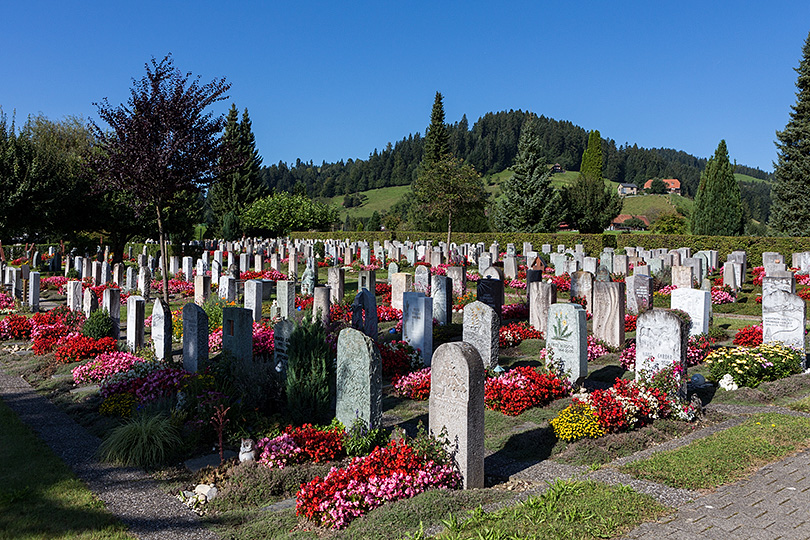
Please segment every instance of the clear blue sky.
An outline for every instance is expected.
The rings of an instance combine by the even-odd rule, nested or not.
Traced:
[[[96,103],[106,97],[114,104],[126,101],[132,78],[142,77],[145,61],[171,52],[179,68],[204,78],[224,77],[231,83],[230,100],[217,109],[224,113],[232,102],[249,110],[263,163],[366,158],[374,149],[426,128],[435,91],[444,93],[447,122],[456,122],[466,113],[471,125],[486,112],[521,108],[602,132],[601,136],[646,147],[670,147],[708,158],[724,137],[732,160],[771,171],[775,158],[774,133],[785,126],[795,95],[796,67],[810,27],[810,1],[800,1],[487,2],[351,2],[75,1],[6,1],[0,10],[0,106],[8,116],[15,110],[18,123],[39,112],[55,120],[71,114],[93,119]]]

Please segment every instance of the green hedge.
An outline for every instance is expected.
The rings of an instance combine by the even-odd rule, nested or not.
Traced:
[[[579,243],[583,244],[586,254],[597,257],[604,247],[612,247],[619,251],[626,247],[642,247],[646,249],[666,247],[670,249],[689,246],[693,251],[706,250],[718,250],[721,265],[732,251],[742,250],[747,252],[749,266],[758,266],[762,264],[762,253],[769,251],[780,252],[786,259],[786,263],[790,266],[792,253],[810,251],[810,237],[775,237],[668,235],[619,233],[591,234],[565,233],[531,234],[527,233],[453,233],[452,240],[457,243],[474,243],[483,242],[488,245],[496,240],[505,251],[506,243],[514,243],[519,253],[523,242],[531,242],[536,251],[540,251],[542,244],[549,243],[555,251],[558,244],[563,244],[570,248]],[[435,243],[446,239],[446,233],[391,231],[369,232],[339,231],[335,232],[292,232],[290,238],[307,239],[366,240],[371,242],[389,240],[431,240]]]

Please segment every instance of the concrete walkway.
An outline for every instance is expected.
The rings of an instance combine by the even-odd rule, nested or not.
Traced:
[[[105,504],[107,508],[127,526],[129,533],[144,540],[176,539],[181,540],[218,540],[218,535],[203,527],[195,514],[177,499],[161,491],[156,482],[140,469],[117,467],[99,462],[94,458],[101,442],[45,398],[37,394],[27,382],[0,369],[0,397],[75,473]]]

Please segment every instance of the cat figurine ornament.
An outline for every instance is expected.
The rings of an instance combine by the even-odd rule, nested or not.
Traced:
[[[240,463],[251,462],[255,462],[257,453],[255,447],[254,441],[251,439],[241,439],[241,445],[239,455],[239,459]]]

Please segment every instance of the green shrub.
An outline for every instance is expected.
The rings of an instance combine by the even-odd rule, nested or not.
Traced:
[[[326,341],[326,334],[322,325],[305,317],[300,324],[291,334],[288,346],[288,364],[286,377],[287,404],[290,417],[296,423],[308,422],[318,424],[328,424],[333,416],[332,402],[335,386],[335,368],[331,350]]]
[[[779,380],[801,372],[802,355],[801,351],[786,347],[778,343],[766,343],[754,348],[720,348],[710,353],[704,363],[709,366],[711,378],[717,382],[728,373],[733,379],[735,384],[741,387],[755,388],[762,382]]]
[[[386,445],[389,438],[387,432],[380,428],[370,430],[363,419],[357,418],[347,433],[347,436],[344,442],[344,446],[349,456],[363,456],[368,454],[377,447]]]
[[[202,306],[208,317],[208,322],[209,332],[213,332],[218,328],[222,326],[222,311],[226,304],[224,300],[218,296],[214,295],[211,295]]]
[[[84,336],[96,339],[100,339],[106,337],[112,337],[113,333],[113,322],[107,309],[93,311],[82,327],[82,333]]]
[[[111,431],[101,444],[100,453],[102,460],[126,466],[134,466],[146,468],[153,468],[168,461],[183,444],[177,428],[170,417],[164,415],[148,416],[142,414]]]
[[[322,241],[318,241],[314,244],[313,248],[313,252],[316,257],[323,258],[325,255],[325,246],[323,242]]]

